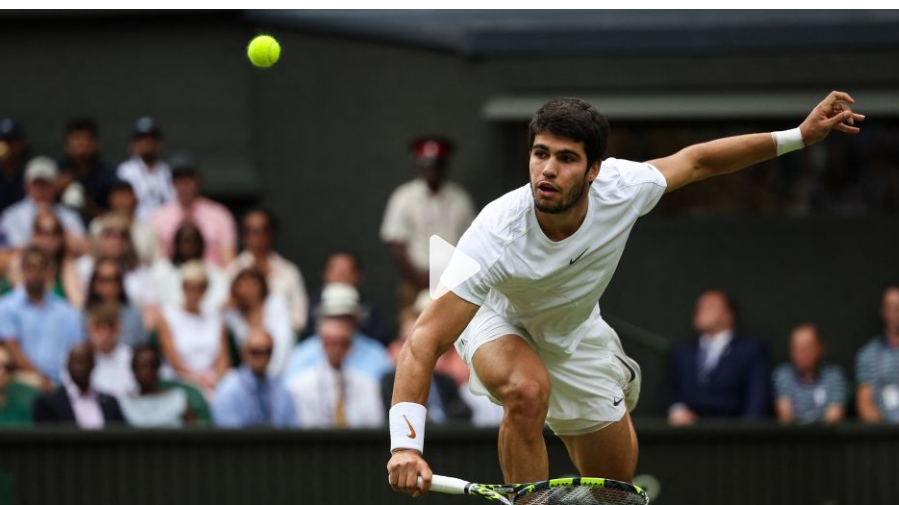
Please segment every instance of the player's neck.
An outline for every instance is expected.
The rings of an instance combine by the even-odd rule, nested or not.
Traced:
[[[583,223],[587,212],[588,198],[582,198],[575,205],[563,212],[559,213],[548,213],[535,209],[537,221],[542,231],[549,240],[556,242],[566,239],[575,233]]]

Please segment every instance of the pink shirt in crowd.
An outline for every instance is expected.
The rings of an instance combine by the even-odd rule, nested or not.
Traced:
[[[226,268],[236,252],[236,224],[230,212],[224,206],[204,197],[199,197],[188,212],[179,204],[175,203],[164,206],[153,213],[150,219],[150,223],[162,249],[167,256],[171,257],[175,233],[184,221],[188,220],[195,224],[200,230],[205,243],[204,261],[210,262],[222,268]],[[230,257],[225,257],[225,251],[229,251]]]

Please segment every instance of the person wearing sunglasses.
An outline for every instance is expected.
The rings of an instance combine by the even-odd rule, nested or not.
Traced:
[[[264,426],[281,428],[294,427],[298,424],[292,400],[280,379],[269,377],[267,371],[274,347],[273,338],[262,329],[256,328],[250,330],[242,350],[242,364],[240,368],[231,370],[221,381],[216,390],[212,407],[213,411],[213,419],[216,426],[231,428],[240,428],[254,426]]]

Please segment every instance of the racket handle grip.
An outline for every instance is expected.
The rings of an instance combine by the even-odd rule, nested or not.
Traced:
[[[438,475],[433,475],[431,483],[430,491],[447,494],[466,494],[469,482],[456,478]],[[418,487],[421,487],[423,482],[420,476],[418,478]]]

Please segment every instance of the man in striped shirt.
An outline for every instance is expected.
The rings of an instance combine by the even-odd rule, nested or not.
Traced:
[[[891,285],[884,290],[881,307],[881,314],[884,321],[884,333],[872,339],[856,354],[856,373],[857,389],[856,398],[859,417],[866,422],[899,422],[899,285]]]
[[[782,364],[775,370],[774,377],[777,416],[780,421],[786,423],[796,422],[801,423],[821,422],[834,423],[844,419],[848,388],[844,374],[840,366],[821,364],[825,349],[817,327],[812,324],[803,324],[794,329],[791,336],[790,351],[791,362]]]

